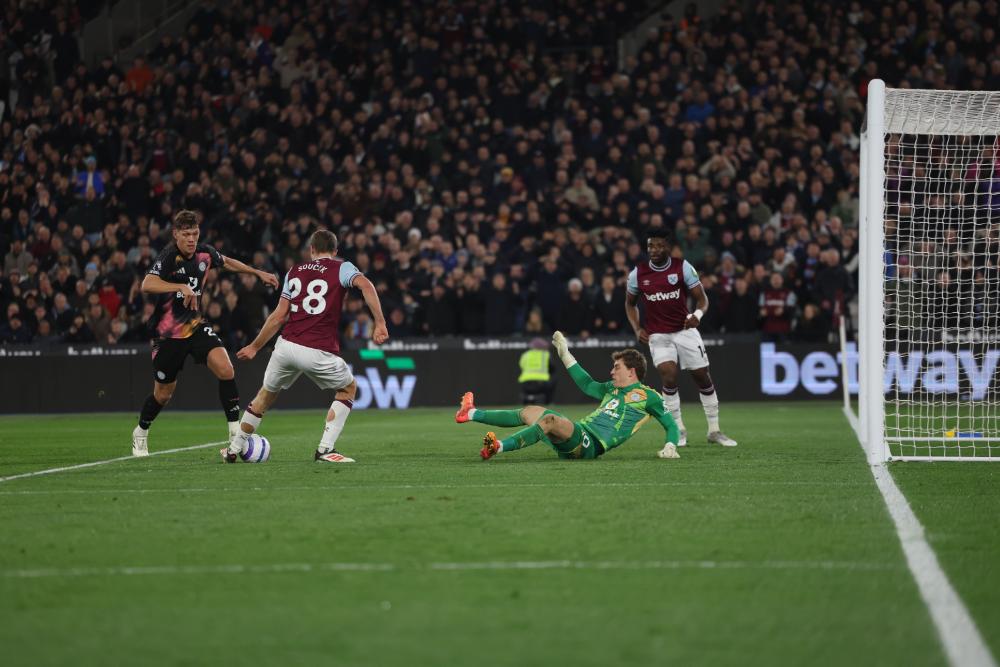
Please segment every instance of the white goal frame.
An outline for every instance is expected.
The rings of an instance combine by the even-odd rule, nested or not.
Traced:
[[[947,113],[937,116],[927,113],[920,105],[936,96],[947,95],[946,91],[889,90],[895,104],[899,104],[900,95],[913,96],[912,106],[908,102],[904,113],[896,113],[888,128],[886,111],[887,89],[883,80],[875,79],[869,83],[865,124],[861,133],[859,226],[860,237],[858,356],[859,360],[859,416],[856,420],[845,393],[845,409],[871,464],[878,464],[890,461],[1000,461],[1000,445],[990,445],[988,456],[918,455],[892,454],[890,444],[923,443],[948,446],[960,444],[965,436],[960,432],[950,435],[910,437],[887,436],[886,419],[886,397],[883,386],[886,369],[886,342],[885,335],[886,301],[885,268],[886,136],[892,134],[948,136],[1000,135],[1000,113],[995,113],[1000,93],[958,93],[984,105],[990,113],[983,113],[978,124],[956,127]],[[1000,443],[1000,432],[974,434],[975,444]],[[898,117],[905,116],[905,126]]]

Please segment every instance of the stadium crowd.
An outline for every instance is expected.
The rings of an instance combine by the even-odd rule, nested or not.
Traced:
[[[338,233],[341,255],[355,262],[381,290],[391,335],[534,335],[557,328],[579,335],[628,330],[623,307],[626,274],[642,256],[647,232],[666,228],[677,240],[677,252],[699,269],[712,306],[700,327],[707,332],[757,332],[773,340],[825,341],[856,296],[859,128],[869,80],[881,76],[892,86],[1000,90],[998,2],[794,3],[732,3],[708,21],[689,7],[682,21],[667,20],[635,56],[617,64],[614,43],[643,13],[625,0],[401,3],[242,1],[201,8],[180,38],[165,37],[144,57],[125,64],[106,58],[89,69],[64,35],[80,24],[63,2],[32,18],[29,31],[13,2],[2,19],[7,105],[0,127],[0,343],[148,341],[153,307],[140,294],[138,283],[168,238],[172,213],[186,207],[203,213],[202,238],[227,254],[281,274],[300,257],[307,235],[321,227]],[[250,277],[221,274],[206,289],[207,316],[232,347],[252,338],[278,297]],[[358,295],[347,301],[342,326],[350,338],[368,338],[372,323]]]

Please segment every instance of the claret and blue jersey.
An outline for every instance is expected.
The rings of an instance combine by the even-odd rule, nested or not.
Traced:
[[[627,290],[630,295],[643,295],[645,304],[645,328],[650,333],[673,333],[683,330],[689,313],[687,305],[689,291],[701,283],[695,268],[687,261],[670,258],[664,266],[657,267],[647,261],[640,264],[628,274]]]
[[[336,257],[329,257],[306,262],[293,267],[286,276],[280,296],[289,301],[289,316],[281,334],[284,339],[297,344],[339,355],[339,325],[344,295],[355,279],[361,272],[353,263]]]

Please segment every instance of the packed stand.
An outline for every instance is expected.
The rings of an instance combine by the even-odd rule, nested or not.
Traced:
[[[758,333],[770,339],[824,342],[857,293],[858,133],[868,82],[877,75],[898,86],[973,89],[1000,89],[997,2],[899,3],[876,10],[856,4],[829,7],[757,5],[752,14],[730,7],[708,22],[693,13],[668,23],[619,69],[613,41],[641,17],[633,2],[442,2],[434,8],[360,3],[283,3],[260,13],[253,2],[201,10],[180,39],[164,38],[146,57],[120,67],[108,58],[90,70],[78,63],[58,74],[51,57],[35,84],[18,79],[18,103],[3,116],[0,180],[0,342],[110,342],[147,340],[153,309],[140,295],[139,281],[169,237],[167,222],[180,207],[203,212],[203,239],[227,254],[281,274],[300,257],[309,233],[323,227],[338,233],[341,255],[355,262],[379,288],[393,336],[539,334],[556,328],[579,335],[625,332],[624,288],[627,272],[642,258],[646,233],[665,228],[675,235],[678,251],[700,271],[712,305],[701,326],[705,332]],[[253,337],[278,296],[254,280],[221,273],[206,290],[207,316],[232,347]],[[345,336],[365,339],[373,326],[359,296],[346,301]]]

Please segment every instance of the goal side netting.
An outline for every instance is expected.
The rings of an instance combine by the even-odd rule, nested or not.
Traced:
[[[1000,460],[1000,215],[1000,92],[935,91],[886,88],[878,79],[870,84],[866,122],[862,133],[860,185],[861,265],[859,347],[860,359],[859,434],[871,460]]]

